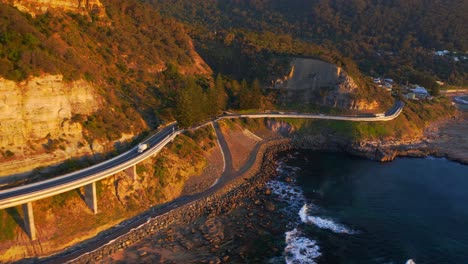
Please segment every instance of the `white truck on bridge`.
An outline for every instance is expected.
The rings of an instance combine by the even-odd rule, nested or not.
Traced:
[[[148,144],[146,143],[142,143],[138,145],[138,153],[142,153],[143,152],[148,148]]]

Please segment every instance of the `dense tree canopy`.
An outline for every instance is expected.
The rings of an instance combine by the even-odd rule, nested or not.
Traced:
[[[204,28],[211,32],[227,31],[224,42],[228,47],[236,37],[235,31],[240,29],[255,34],[274,32],[273,36],[264,35],[271,41],[255,43],[272,51],[285,51],[284,47],[298,39],[315,43],[326,49],[338,48],[342,54],[355,60],[363,71],[373,75],[389,75],[395,78],[405,75],[405,71],[409,69],[418,73],[459,84],[467,82],[468,60],[458,61],[448,58],[434,56],[433,51],[445,49],[465,53],[468,49],[468,28],[466,24],[466,15],[468,11],[468,2],[463,0],[397,0],[393,1],[375,0],[249,0],[245,1],[231,0],[196,0],[192,1],[178,0],[150,0],[165,14],[188,23],[197,28],[192,34],[196,36],[200,33],[199,28]]]
[[[260,89],[276,77],[283,76],[292,56],[300,56],[317,58],[340,65],[357,81],[359,86],[366,87],[359,70],[374,75],[386,75],[401,81],[417,82],[436,92],[435,80],[442,79],[450,83],[467,84],[468,60],[455,61],[452,57],[434,56],[433,50],[446,49],[459,52],[468,51],[466,19],[468,4],[465,0],[397,0],[393,1],[375,0],[166,0],[126,0],[118,1],[102,0],[107,14],[103,17],[86,16],[70,13],[51,12],[33,17],[5,4],[0,4],[0,77],[18,81],[44,73],[63,74],[66,80],[86,79],[96,85],[110,107],[105,107],[98,116],[74,117],[89,130],[90,136],[105,137],[111,140],[119,138],[120,132],[131,131],[137,133],[144,129],[146,125],[133,122],[132,116],[140,114],[151,128],[163,121],[176,117],[183,126],[189,126],[220,113],[223,108],[261,108],[265,93]],[[193,68],[191,36],[195,41],[197,50],[217,75],[209,77],[180,73],[185,69]]]

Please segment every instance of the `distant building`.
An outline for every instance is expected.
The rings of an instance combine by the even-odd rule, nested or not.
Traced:
[[[410,89],[416,94],[425,95],[429,95],[428,91],[423,87],[419,86],[414,87],[416,88]]]
[[[414,97],[416,98],[413,98],[413,95],[409,95],[412,97],[408,99],[431,99],[430,97],[431,97],[428,91],[423,87],[417,85],[413,88],[409,90],[413,92],[407,93],[410,94],[414,94]]]
[[[440,51],[436,51],[435,54],[439,56],[444,56],[449,54],[450,52],[447,50],[444,50]]]

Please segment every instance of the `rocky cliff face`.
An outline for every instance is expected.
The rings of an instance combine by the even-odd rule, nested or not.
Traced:
[[[290,124],[286,122],[274,120],[266,120],[266,124],[267,128],[273,132],[282,136],[288,136],[295,131],[295,127]]]
[[[82,127],[79,123],[73,122],[72,117],[76,114],[88,115],[98,110],[100,103],[100,99],[94,92],[94,88],[86,81],[63,82],[61,75],[47,75],[42,77],[34,77],[20,83],[0,78],[0,149],[3,153],[13,153],[16,158],[29,156],[36,153],[51,152],[58,149],[75,153],[78,146],[85,147],[82,135]],[[1,169],[0,176],[6,171]],[[0,163],[2,158],[0,155]]]
[[[391,161],[398,156],[415,157],[424,157],[430,155],[434,155],[441,156],[430,145],[425,138],[408,139],[406,140],[371,140],[353,141],[343,137],[319,134],[313,135],[305,135],[297,134],[292,136],[293,147],[323,151],[342,152],[349,154],[383,162]]]
[[[86,14],[93,13],[101,16],[104,15],[104,8],[102,4],[99,0],[0,0],[13,5],[23,12],[29,13],[33,16],[55,9],[63,11],[69,11],[78,13],[82,14]]]
[[[285,100],[295,102],[302,101],[302,103],[312,103],[320,105],[336,107],[347,109],[370,110],[376,109],[379,104],[375,101],[369,101],[361,99],[356,99],[354,96],[359,88],[354,81],[342,68],[330,63],[312,59],[297,58],[292,62],[293,71],[286,79],[283,85],[286,91]]]

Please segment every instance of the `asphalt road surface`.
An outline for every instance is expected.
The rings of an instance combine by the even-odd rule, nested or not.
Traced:
[[[65,175],[51,179],[0,191],[0,209],[11,207],[11,199],[15,197],[20,197],[27,194],[31,194],[45,192],[42,198],[48,197],[47,190],[56,188],[66,184],[68,184],[78,180],[85,180],[89,178],[91,180],[97,174],[110,170],[118,165],[131,160],[145,153],[138,153],[136,146],[130,150],[114,158],[85,169]],[[166,137],[174,132],[176,124],[172,124],[146,140],[142,143],[146,143],[149,145],[147,151],[165,139]],[[24,199],[21,199],[20,204],[24,203]],[[76,186],[77,189],[80,186]]]

